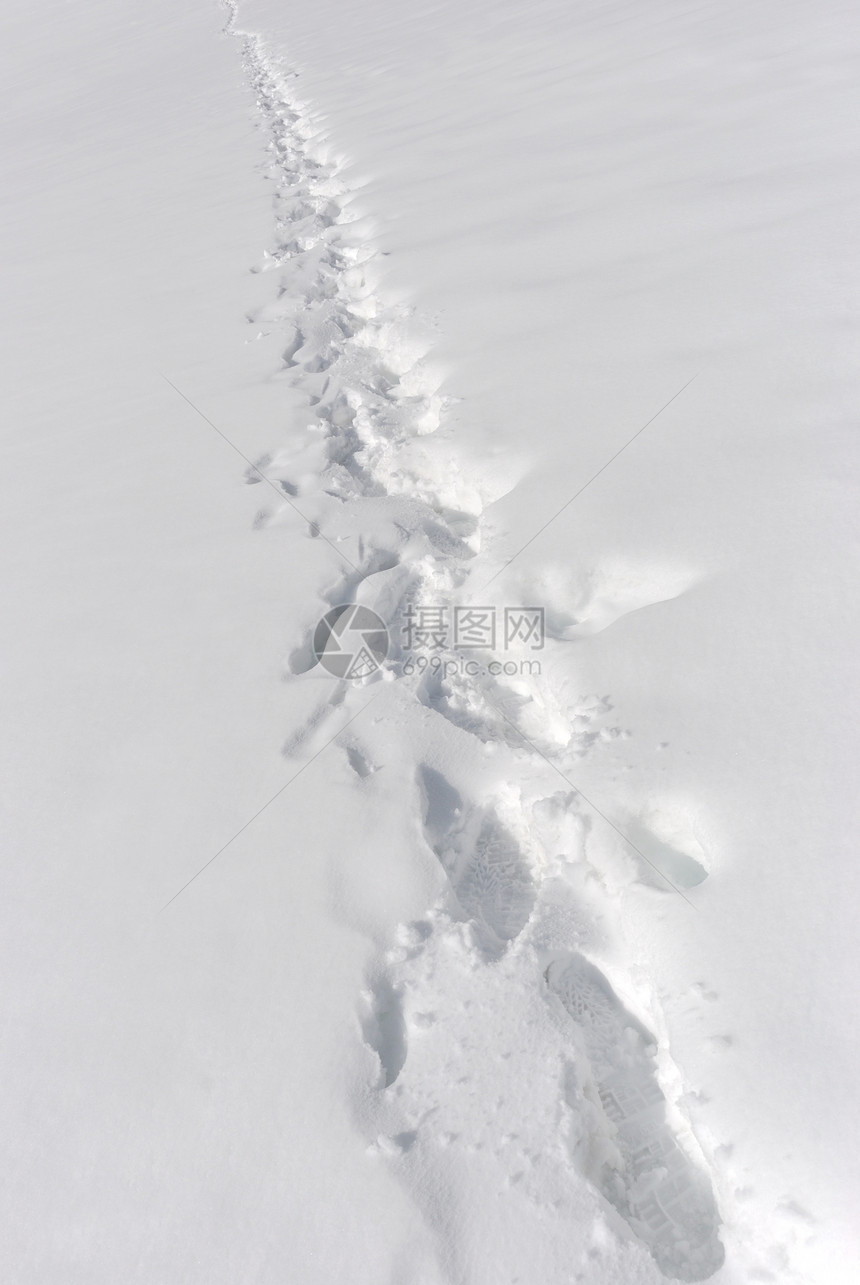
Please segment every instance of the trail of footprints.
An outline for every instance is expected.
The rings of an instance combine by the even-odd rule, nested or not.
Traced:
[[[282,272],[279,298],[252,319],[284,332],[283,376],[306,394],[312,418],[306,445],[296,451],[260,461],[259,466],[292,497],[298,493],[327,538],[338,540],[370,497],[376,499],[363,540],[345,544],[356,567],[320,596],[323,607],[355,599],[373,577],[385,582],[376,601],[395,623],[406,601],[434,601],[455,596],[479,547],[481,507],[477,489],[418,446],[442,424],[443,401],[422,361],[422,348],[410,339],[403,312],[379,302],[373,268],[374,252],[359,221],[350,216],[351,193],[317,141],[311,117],[291,96],[258,38],[235,30],[235,5],[230,1],[227,31],[241,39],[243,60],[269,135],[279,242],[263,266]],[[625,1008],[600,970],[579,952],[553,962],[535,986],[565,1013],[581,1077],[590,1087],[613,1151],[594,1178],[603,1194],[650,1250],[661,1271],[672,1278],[703,1281],[723,1261],[717,1210],[709,1179],[677,1140],[659,1082],[653,1037]],[[452,912],[473,925],[476,946],[488,966],[511,949],[527,927],[541,894],[539,872],[491,801],[471,803],[435,768],[422,766],[416,784],[427,841],[447,876]],[[426,677],[413,684],[414,699],[481,740],[511,740],[511,728],[497,713],[501,705],[516,728],[522,698],[486,676],[465,691],[458,681]],[[395,1083],[409,1057],[400,986],[393,967],[375,978],[363,1026],[365,1038],[379,1058],[382,1089]],[[306,640],[296,647],[289,665],[294,674],[311,669],[315,659]],[[376,769],[358,744],[347,751],[357,777],[364,779]],[[342,703],[345,687],[339,683],[326,705]]]

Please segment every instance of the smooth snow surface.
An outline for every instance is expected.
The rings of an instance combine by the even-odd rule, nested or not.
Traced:
[[[8,414],[4,503],[7,896],[4,901],[3,1278],[16,1281],[446,1285],[652,1285],[667,1280],[837,1285],[857,1279],[858,969],[852,768],[858,737],[850,699],[856,518],[858,91],[859,22],[847,7],[473,3],[313,0],[127,7],[43,0],[7,19],[5,90]]]

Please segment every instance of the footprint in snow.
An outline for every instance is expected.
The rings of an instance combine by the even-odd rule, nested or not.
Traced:
[[[530,867],[513,836],[488,808],[469,809],[465,815],[461,797],[442,774],[426,766],[419,768],[419,783],[425,803],[425,828],[428,840],[446,872],[457,900],[464,913],[483,931],[489,953],[497,953],[518,936],[529,920],[535,903],[536,891]]]
[[[718,1234],[719,1217],[712,1188],[706,1175],[680,1145],[668,1118],[667,1103],[658,1081],[653,1037],[625,1008],[602,973],[578,953],[551,965],[546,974],[549,987],[576,1025],[606,1124],[618,1154],[615,1162],[605,1162],[597,1178],[599,1188],[650,1251],[661,1271],[671,1278],[687,1281],[705,1281],[719,1268],[725,1256]]]

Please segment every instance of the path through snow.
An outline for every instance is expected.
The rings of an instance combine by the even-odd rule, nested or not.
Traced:
[[[709,1278],[723,1261],[717,1208],[706,1159],[667,1084],[680,1081],[647,1024],[631,1011],[595,961],[611,918],[611,890],[618,879],[649,879],[674,896],[707,876],[695,856],[668,849],[644,828],[628,841],[629,862],[622,871],[595,867],[586,844],[592,825],[616,825],[584,800],[569,776],[595,739],[620,733],[606,725],[607,701],[577,694],[568,641],[679,589],[659,581],[629,594],[597,581],[584,602],[547,601],[545,647],[514,647],[501,674],[487,648],[467,652],[444,644],[420,665],[404,643],[415,615],[464,608],[474,599],[501,612],[517,580],[495,575],[492,548],[485,550],[484,507],[517,481],[462,457],[445,428],[446,400],[429,356],[432,339],[408,308],[386,301],[371,227],[313,113],[293,96],[291,79],[257,36],[239,31],[232,3],[227,30],[238,39],[269,140],[278,242],[258,268],[277,275],[277,298],[249,319],[261,332],[283,334],[281,378],[308,399],[304,437],[258,461],[258,468],[284,491],[284,505],[260,508],[257,526],[305,520],[310,537],[328,540],[343,561],[342,573],[307,606],[305,635],[294,640],[288,665],[296,681],[321,681],[318,707],[288,748],[310,752],[332,735],[328,717],[367,688],[374,709],[351,724],[347,754],[359,786],[370,793],[379,769],[398,751],[417,764],[411,783],[416,823],[440,867],[439,901],[381,950],[368,978],[361,1029],[378,1063],[378,1083],[356,1109],[380,1153],[401,1164],[410,1153],[443,1175],[440,1147],[454,1153],[460,1134],[444,1125],[469,1101],[447,1078],[459,1039],[453,1022],[436,1046],[444,1065],[412,1071],[414,1041],[438,1024],[438,1013],[478,1003],[484,976],[504,977],[499,994],[545,1013],[568,1052],[557,1110],[567,1113],[568,1138],[558,1163],[585,1176],[610,1203],[666,1275],[690,1281]],[[357,683],[324,675],[313,647],[316,622],[328,610],[350,602],[373,609],[389,627],[388,660]],[[514,1185],[557,1141],[538,1137],[500,1157],[500,1169]],[[404,1182],[417,1186],[416,1172],[404,1166]]]

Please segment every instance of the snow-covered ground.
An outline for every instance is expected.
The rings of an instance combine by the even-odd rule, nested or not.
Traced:
[[[2,1275],[13,1282],[377,1282],[399,1285],[648,1285],[669,1279],[838,1285],[857,1279],[858,1009],[852,676],[856,531],[858,80],[860,24],[846,5],[536,3],[251,0],[139,6],[40,0],[5,17],[2,148],[5,165],[4,774]],[[331,631],[314,626],[345,603]]]

